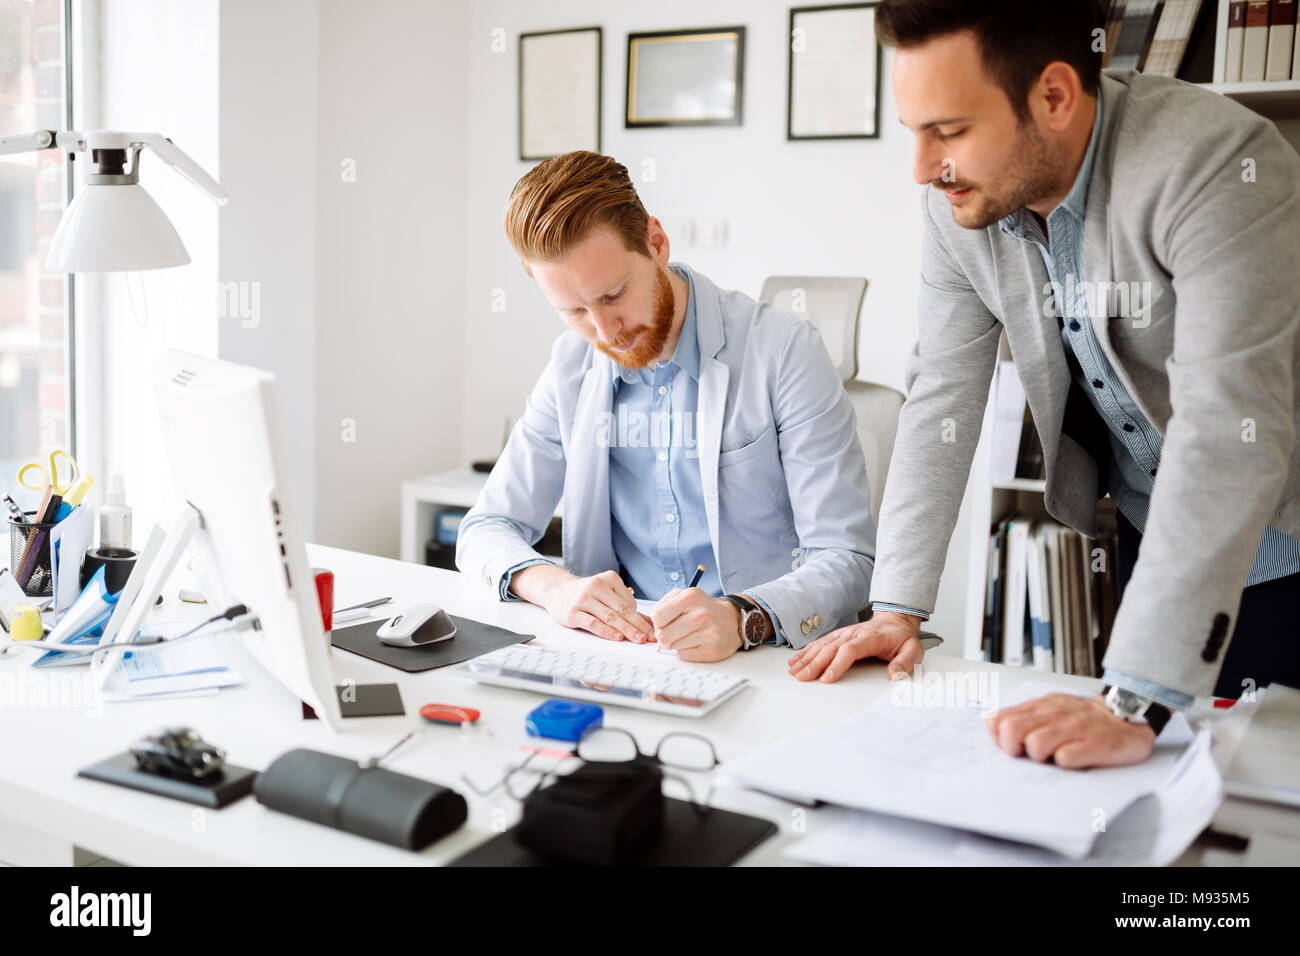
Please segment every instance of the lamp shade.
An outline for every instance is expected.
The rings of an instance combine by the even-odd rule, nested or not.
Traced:
[[[191,260],[177,232],[161,209],[139,184],[87,184],[75,197],[63,215],[52,240],[46,266],[47,270],[57,272],[110,272],[158,269],[188,264]]]

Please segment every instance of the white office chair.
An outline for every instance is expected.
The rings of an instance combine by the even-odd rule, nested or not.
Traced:
[[[820,332],[855,410],[858,434],[863,447],[870,490],[872,519],[878,524],[881,503],[897,430],[898,418],[905,396],[892,386],[857,380],[858,333],[867,280],[859,277],[780,277],[769,277],[764,283],[760,297],[762,301],[775,307],[808,318]],[[921,642],[927,651],[944,643],[941,636],[922,630]],[[859,614],[859,621],[871,616],[865,607]]]
[[[872,520],[877,521],[904,395],[888,385],[858,380],[858,339],[860,316],[868,281],[860,277],[805,277],[775,276],[765,280],[760,297],[763,302],[808,319],[819,330],[855,410],[859,437],[863,447],[871,495]]]

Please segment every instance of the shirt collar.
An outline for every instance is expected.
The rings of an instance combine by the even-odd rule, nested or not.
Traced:
[[[698,381],[700,360],[693,279],[688,271],[669,265],[675,273],[687,281],[688,287],[688,300],[682,328],[673,354],[666,364],[672,364],[686,372]],[[641,372],[647,372],[653,375],[653,369],[642,370],[626,368],[611,360],[611,376],[613,385],[616,389],[621,381],[635,383],[641,380]]]
[[[1080,224],[1084,218],[1089,187],[1099,140],[1102,120],[1102,98],[1098,94],[1096,102],[1096,113],[1088,147],[1073,185],[1060,205],[1049,214],[1048,221],[1050,228],[1051,220],[1060,214],[1072,216]],[[1024,239],[1027,223],[1032,227],[1038,225],[1025,215],[1027,211],[1022,207],[999,221],[1000,228],[1005,233],[1019,239]],[[1032,239],[1041,236],[1041,230],[1031,227]]]

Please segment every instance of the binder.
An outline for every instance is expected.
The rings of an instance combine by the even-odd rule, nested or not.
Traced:
[[[1265,80],[1278,81],[1291,79],[1292,74],[1292,59],[1297,17],[1296,0],[1271,0]]]
[[[1224,82],[1231,83],[1241,82],[1242,76],[1242,64],[1247,5],[1246,0],[1234,0],[1230,3],[1227,37],[1227,55]]]

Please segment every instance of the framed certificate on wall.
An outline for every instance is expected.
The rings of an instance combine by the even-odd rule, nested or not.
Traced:
[[[600,27],[520,34],[518,47],[519,65],[518,104],[519,158],[526,161],[543,159],[580,149],[601,152],[601,99],[602,31]]]
[[[790,12],[790,34],[787,117],[787,140],[816,139],[879,138],[881,53],[875,34],[875,3],[793,8]]]
[[[739,126],[742,120],[745,26],[628,34],[625,127],[702,126]]]

